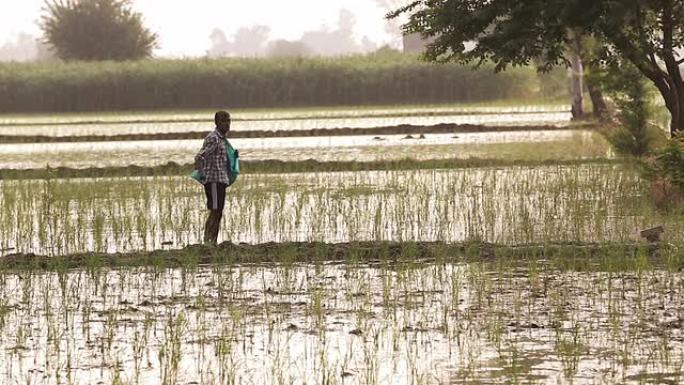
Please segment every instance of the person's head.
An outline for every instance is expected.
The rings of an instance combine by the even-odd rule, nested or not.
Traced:
[[[215,113],[215,122],[217,130],[223,134],[227,133],[230,129],[231,120],[230,113],[224,110],[222,110]]]

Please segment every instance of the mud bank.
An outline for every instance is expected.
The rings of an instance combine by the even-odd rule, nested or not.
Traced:
[[[560,161],[556,160],[540,161],[470,158],[466,159],[453,158],[451,159],[441,159],[421,160],[407,159],[388,161],[355,162],[353,161],[323,162],[311,159],[303,161],[281,161],[277,160],[247,161],[241,161],[241,174],[287,173],[318,172],[369,171],[400,170],[437,169],[454,169],[484,167],[539,167],[548,165],[569,166],[588,164],[623,164],[626,160],[616,159],[583,159]],[[164,165],[148,167],[133,165],[122,167],[113,167],[99,168],[93,167],[80,169],[64,167],[37,169],[0,169],[0,180],[52,179],[59,178],[90,178],[113,177],[166,176],[177,176],[191,173],[193,165],[170,162]]]
[[[680,270],[684,267],[684,259],[678,250],[682,248],[671,244],[620,243],[583,244],[579,243],[553,244],[503,245],[480,242],[447,243],[439,242],[381,242],[342,243],[300,242],[252,244],[236,244],[225,242],[217,246],[189,245],[182,249],[110,254],[90,253],[53,257],[30,254],[12,254],[0,258],[0,270],[31,269],[52,270],[130,266],[183,267],[212,264],[277,263],[281,264],[298,263],[361,263],[365,264],[384,263],[448,263],[495,262],[499,260],[547,260],[561,267],[571,265],[573,270],[604,268],[609,267],[617,271],[643,269],[645,263],[652,263],[656,265],[667,264],[669,268]]]
[[[295,137],[328,136],[373,135],[426,134],[473,133],[514,131],[540,131],[578,129],[595,129],[599,127],[595,124],[583,123],[560,126],[548,125],[498,126],[463,124],[440,124],[428,126],[412,125],[403,125],[367,128],[352,128],[348,127],[328,129],[324,128],[305,130],[261,130],[231,131],[230,138],[272,138]],[[140,134],[63,136],[27,135],[0,135],[0,143],[10,144],[25,143],[64,143],[87,142],[128,141],[173,140],[185,140],[202,139],[206,136],[206,132],[174,132],[172,133],[162,133]]]
[[[326,109],[324,114],[307,114],[305,109],[303,114],[293,114],[278,116],[233,117],[232,122],[271,121],[285,121],[315,119],[345,119],[370,118],[419,117],[427,116],[431,117],[467,115],[496,115],[500,114],[515,115],[534,113],[570,112],[569,107],[563,108],[544,107],[527,109],[524,105],[516,107],[486,108],[484,110],[470,109],[466,108],[462,110],[440,109],[434,110],[428,107],[424,107],[417,111],[406,111],[402,109],[395,112],[376,112],[373,108],[364,112],[358,112],[358,108],[352,113],[336,113],[330,114],[330,110]],[[0,127],[10,126],[15,127],[21,127],[42,126],[47,124],[74,125],[122,124],[167,123],[205,123],[209,125],[213,125],[213,119],[205,117],[213,115],[213,111],[207,111],[203,114],[196,113],[188,116],[175,116],[171,118],[161,118],[159,112],[154,116],[135,118],[129,116],[125,118],[109,117],[89,117],[65,120],[53,119],[47,121],[14,120],[10,119],[0,120]],[[236,114],[243,115],[239,110]],[[515,108],[523,108],[516,111]],[[175,115],[173,111],[169,114]]]

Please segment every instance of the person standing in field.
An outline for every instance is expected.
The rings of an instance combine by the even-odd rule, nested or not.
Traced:
[[[231,184],[229,176],[228,153],[229,146],[226,137],[231,125],[231,115],[226,111],[217,111],[215,115],[215,129],[205,137],[203,146],[195,158],[195,170],[199,171],[200,181],[204,187],[209,213],[205,225],[203,243],[216,245],[225,202],[227,187]]]

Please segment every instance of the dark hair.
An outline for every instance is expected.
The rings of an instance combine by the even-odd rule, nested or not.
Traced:
[[[217,111],[215,114],[215,122],[217,125],[219,120],[224,120],[226,117],[230,122],[230,113],[224,110],[220,110],[222,111]]]

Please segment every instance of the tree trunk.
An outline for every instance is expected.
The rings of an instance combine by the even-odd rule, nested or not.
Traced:
[[[674,5],[670,2],[664,4],[661,22],[663,30],[663,42],[661,56],[665,66],[667,74],[664,78],[667,85],[667,97],[660,86],[659,88],[665,99],[667,107],[671,114],[672,119],[670,129],[671,137],[684,128],[684,80],[681,73],[680,64],[675,57],[675,49],[677,44],[674,38],[674,32],[677,24],[673,16],[674,10]],[[656,58],[652,55],[651,59],[654,63]]]
[[[593,108],[593,113],[594,117],[600,120],[605,120],[608,116],[608,108],[603,95],[602,91],[599,86],[587,81],[587,88],[592,102]]]
[[[684,131],[684,81],[680,72],[679,71],[679,64],[676,71],[677,73],[674,77],[673,75],[674,91],[673,93],[676,100],[674,104],[677,106],[677,117],[675,121],[675,114],[672,114],[672,121],[670,124],[670,136],[674,136],[683,131]]]
[[[674,117],[673,117],[671,125],[670,132],[673,137],[679,133],[684,132],[684,113],[681,112],[684,111],[684,93],[680,93],[678,96],[678,103],[679,107],[678,112],[679,112],[676,123]]]
[[[666,107],[670,113],[671,118],[670,127],[670,136],[673,137],[680,131],[684,130],[684,114],[682,114],[684,103],[684,92],[679,91],[684,89],[684,83],[681,79],[681,75],[677,75],[673,76],[663,71],[658,72],[654,71],[642,70],[643,73],[653,82],[663,98]],[[680,71],[677,65],[676,70]]]
[[[680,131],[684,131],[684,81],[681,71],[680,55],[675,56],[675,52],[678,45],[674,38],[674,30],[680,26],[673,17],[674,7],[678,2],[669,1],[662,4],[662,13],[659,22],[661,29],[662,43],[649,45],[647,41],[636,41],[629,35],[619,30],[610,31],[604,30],[623,56],[630,61],[656,86],[664,100],[667,108],[671,115],[670,133],[672,137]],[[636,23],[636,27],[643,35],[642,26],[644,15],[639,6],[639,2],[634,2],[636,13],[633,18]]]
[[[684,117],[681,113],[681,106],[684,101],[682,96],[684,95],[680,95],[676,92],[670,92],[666,99],[666,105],[671,116],[670,131],[670,136],[673,137],[679,132],[684,131]]]
[[[682,105],[684,105],[684,93],[680,93],[675,89],[671,88],[673,83],[672,79],[668,79],[668,81],[654,82],[659,90],[665,102],[666,107],[670,113],[671,120],[670,125],[670,136],[673,137],[679,132],[684,131],[684,114],[682,114]],[[669,86],[662,86],[663,83],[669,84]],[[663,79],[667,76],[663,75]]]
[[[573,120],[581,119],[584,115],[583,102],[583,69],[582,60],[580,55],[581,51],[581,35],[577,33],[571,33],[571,42],[570,81],[571,81],[570,88],[572,103],[571,107],[572,117]]]

